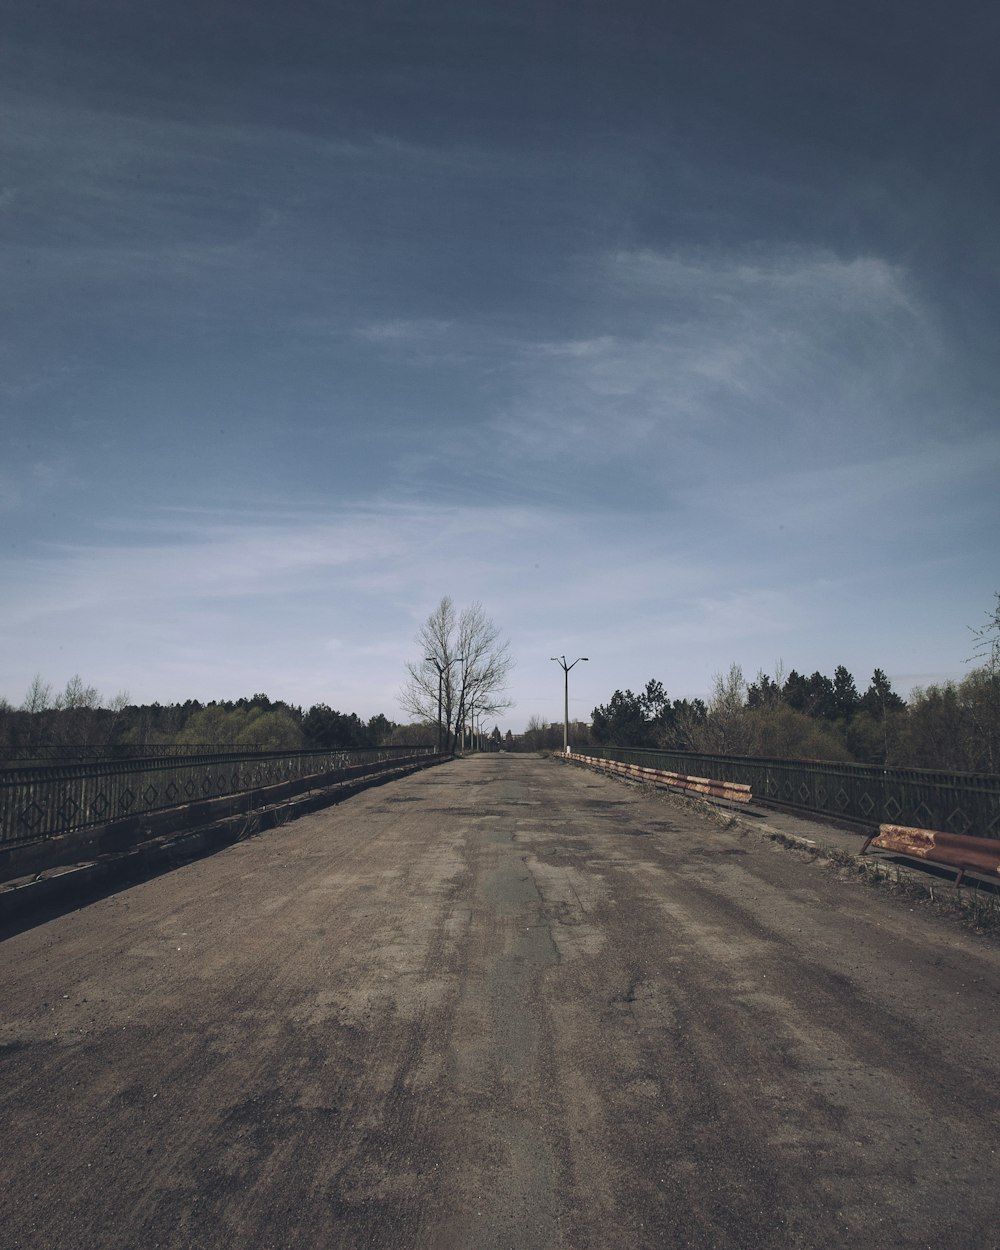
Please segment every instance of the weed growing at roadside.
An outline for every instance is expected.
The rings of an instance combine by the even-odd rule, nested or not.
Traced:
[[[994,893],[974,888],[963,893],[963,904],[970,922],[978,929],[1000,929],[1000,902]]]
[[[842,869],[854,874],[866,885],[918,903],[926,904],[957,917],[964,923],[981,932],[991,931],[1000,932],[1000,896],[990,889],[976,885],[957,886],[953,882],[931,879],[925,881],[895,864],[868,858],[837,848],[817,848],[815,854]],[[772,839],[787,846],[789,840],[779,835]]]

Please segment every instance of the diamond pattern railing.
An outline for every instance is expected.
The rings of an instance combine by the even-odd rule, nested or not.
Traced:
[[[750,785],[753,795],[764,801],[868,825],[890,823],[1000,839],[1000,775],[958,774],[919,769],[889,769],[865,765],[711,755],[643,749],[587,746],[575,748],[576,753]]]
[[[123,761],[101,760],[86,763],[0,769],[0,847],[21,844],[191,802],[253,791],[264,787],[355,766],[435,754],[434,746],[290,752],[256,752],[251,754],[211,753],[170,758],[145,758]]]

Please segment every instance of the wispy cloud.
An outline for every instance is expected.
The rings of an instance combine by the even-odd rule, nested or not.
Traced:
[[[606,258],[608,280],[626,290],[681,296],[703,303],[708,301],[734,304],[753,296],[757,302],[762,294],[784,305],[800,302],[811,308],[835,307],[866,315],[884,315],[887,310],[897,310],[916,318],[922,311],[912,296],[910,275],[900,266],[873,255],[860,255],[844,260],[827,251],[798,248],[732,252],[695,249],[687,253],[665,253],[646,249],[617,251]]]
[[[665,255],[642,251],[613,254],[603,265],[608,320],[619,327],[614,333],[525,345],[515,369],[520,389],[498,426],[521,444],[526,456],[594,463],[621,463],[641,453],[645,467],[656,461],[698,478],[714,471],[720,456],[738,454],[743,468],[759,469],[789,441],[800,448],[815,438],[869,441],[905,413],[908,426],[927,418],[922,406],[912,407],[930,358],[940,351],[932,323],[904,271],[870,256],[841,262],[825,253],[778,252],[769,257]]]
[[[429,318],[417,319],[391,319],[379,322],[375,322],[359,327],[355,331],[357,337],[368,342],[385,343],[392,345],[434,342],[439,342],[452,328],[452,322]]]

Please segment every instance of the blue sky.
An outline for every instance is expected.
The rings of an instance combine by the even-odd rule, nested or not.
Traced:
[[[416,629],[442,596],[481,603],[513,643],[512,726],[561,715],[562,675],[549,656],[590,656],[570,677],[573,715],[656,675],[673,696],[705,695],[715,671],[850,668],[862,689],[877,665],[901,690],[966,673],[972,638],[999,590],[1000,326],[1000,9],[981,3],[493,3],[137,3],[4,0],[0,19],[0,694],[18,704],[36,672],[58,687],[76,672],[107,695],[126,688],[136,701],[233,698],[252,693],[402,719],[397,699]]]

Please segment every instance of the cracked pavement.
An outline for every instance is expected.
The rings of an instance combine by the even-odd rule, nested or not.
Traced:
[[[0,1226],[5,1248],[245,1247],[667,1248],[1000,1246],[996,1182],[1000,1113],[1000,951],[996,942],[868,889],[827,861],[811,861],[660,795],[554,762],[510,754],[465,758],[401,780],[20,932],[2,941]]]

